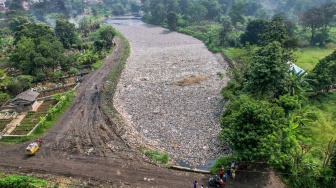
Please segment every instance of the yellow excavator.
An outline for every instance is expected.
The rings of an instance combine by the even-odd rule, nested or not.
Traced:
[[[27,154],[30,155],[35,155],[35,154],[38,150],[40,147],[42,143],[42,140],[41,139],[37,139],[36,141],[30,143],[26,148]]]

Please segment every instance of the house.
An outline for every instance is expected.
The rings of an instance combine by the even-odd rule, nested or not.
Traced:
[[[38,104],[36,99],[39,94],[40,93],[30,90],[26,90],[28,91],[23,92],[18,95],[13,99],[10,101],[10,105],[15,107],[16,110],[14,111],[21,112],[28,111],[34,109]]]

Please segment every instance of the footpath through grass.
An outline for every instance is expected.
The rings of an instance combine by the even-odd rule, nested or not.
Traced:
[[[332,43],[330,45],[329,43],[326,47],[320,48],[322,47],[313,47],[301,48],[295,51],[294,54],[296,55],[297,59],[298,60],[294,63],[298,66],[304,70],[308,71],[313,69],[315,66],[319,61],[320,60],[331,54],[336,48],[336,44]]]

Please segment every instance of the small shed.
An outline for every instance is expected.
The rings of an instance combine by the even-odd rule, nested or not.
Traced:
[[[40,93],[30,90],[26,90],[28,91],[23,92],[18,95],[13,99],[10,102],[11,105],[15,106],[17,112],[21,112],[28,111],[34,109],[37,104],[38,104],[36,99],[39,94]]]

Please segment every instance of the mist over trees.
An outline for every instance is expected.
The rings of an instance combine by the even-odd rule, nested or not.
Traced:
[[[263,24],[276,17],[280,17],[279,23],[285,26],[287,38],[286,41],[286,46],[293,49],[299,45],[318,45],[322,46],[329,41],[334,40],[330,34],[330,28],[335,25],[336,4],[336,0],[309,1],[311,0],[284,0],[280,1],[268,0],[253,0],[249,1],[245,0],[175,0],[143,0],[141,9],[144,13],[143,19],[147,22],[159,25],[166,25],[173,30],[190,26],[207,23],[214,22],[222,24],[223,28],[221,31],[216,31],[221,38],[221,44],[227,46],[236,46],[240,44],[259,44],[261,36],[256,36],[264,32]]]

